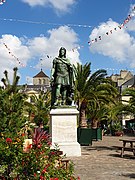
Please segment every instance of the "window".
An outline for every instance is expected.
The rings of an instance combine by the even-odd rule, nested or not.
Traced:
[[[46,84],[46,80],[44,78],[43,83],[44,84]]]
[[[41,84],[41,79],[39,79],[39,84]]]

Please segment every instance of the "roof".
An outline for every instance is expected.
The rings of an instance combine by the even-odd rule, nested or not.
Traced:
[[[130,86],[128,85],[133,86],[135,85],[135,74],[134,76],[122,84],[121,86],[125,86],[123,85],[128,86]]]
[[[38,74],[33,77],[34,78],[36,78],[39,77],[37,78],[41,77],[39,78],[45,77],[49,78],[42,70],[41,68],[41,70]]]
[[[25,90],[26,91],[33,91],[31,90],[36,91],[40,91],[43,90],[41,91],[50,90],[50,86],[42,85],[26,85]]]

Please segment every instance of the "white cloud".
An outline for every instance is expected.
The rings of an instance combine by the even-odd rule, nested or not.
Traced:
[[[26,77],[26,84],[32,85],[33,83],[33,77],[27,76]]]
[[[72,6],[75,2],[77,0],[21,0],[26,3],[27,3],[31,6],[33,7],[34,6],[50,6],[52,7],[57,11],[67,12],[69,10],[70,6]]]
[[[42,60],[42,62],[38,62],[37,67],[41,67],[41,63],[42,63],[42,66],[47,68],[51,68],[52,61],[55,56],[58,56],[58,52],[60,48],[61,47],[65,47],[67,50],[67,57],[70,57],[72,63],[79,62],[79,54],[77,49],[73,54],[72,49],[77,46],[78,38],[77,34],[70,28],[66,26],[62,26],[57,29],[53,29],[48,31],[49,36],[48,38],[43,36],[39,37],[36,37],[30,40],[29,40],[28,44],[30,52],[36,56],[39,55]]]
[[[135,31],[135,19],[134,19],[130,21],[126,26],[128,31]]]
[[[118,26],[120,25],[118,23],[113,21],[110,19],[105,23],[103,23],[96,28],[94,28],[90,35],[90,41],[93,40],[95,41],[95,38],[97,38],[97,42],[92,43],[90,46],[90,48],[91,52],[96,53],[102,54],[102,55],[110,57],[122,63],[123,62],[127,62],[127,60],[132,68],[135,67],[134,56],[135,58],[135,53],[134,49],[135,45],[135,41],[134,37],[130,36],[127,26],[123,26],[125,27],[120,29]],[[99,36],[101,36],[101,40],[99,40]],[[133,20],[130,20],[131,24]],[[106,34],[108,31],[108,35]],[[116,27],[116,31],[115,29]]]
[[[23,45],[21,41],[18,37],[11,35],[2,35],[2,38],[0,40],[0,50],[1,48],[0,55],[0,59],[1,63],[0,70],[0,79],[4,76],[3,73],[6,69],[7,70],[9,74],[10,80],[12,80],[12,78],[11,74],[13,73],[13,69],[14,67],[18,67],[24,65],[26,65],[27,62],[30,57],[30,53],[27,47],[28,46]]]
[[[31,39],[29,39],[26,37],[19,37],[8,34],[4,35],[0,38],[0,50],[1,48],[0,55],[1,62],[0,71],[0,79],[4,76],[3,73],[6,69],[11,75],[13,72],[13,68],[17,66],[17,67],[22,68],[27,68],[28,64],[28,62],[32,61],[37,62],[36,68],[41,68],[41,64],[42,62],[42,67],[47,70],[49,69],[50,70],[52,66],[52,61],[55,56],[58,56],[58,52],[60,47],[65,47],[67,50],[67,57],[71,58],[71,63],[75,63],[80,61],[78,49],[76,49],[73,53],[72,49],[77,46],[78,41],[78,37],[76,33],[69,27],[65,26],[62,26],[57,29],[53,29],[48,31],[48,36],[46,37],[42,35],[38,37],[35,37]],[[25,65],[24,67],[21,65]],[[42,61],[39,60],[42,59]]]
[[[133,4],[130,6],[129,13],[131,17],[131,19],[126,26],[128,31],[135,31],[135,18],[134,20],[135,14],[135,8],[134,10],[135,4]]]

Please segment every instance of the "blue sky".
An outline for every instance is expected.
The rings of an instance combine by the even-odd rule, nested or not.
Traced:
[[[0,7],[0,60],[1,64],[0,69],[0,78],[2,78],[4,70],[8,70],[9,74],[12,80],[12,69],[17,66],[20,70],[18,72],[21,78],[19,84],[32,83],[32,77],[36,75],[40,70],[42,68],[45,73],[49,76],[53,58],[58,55],[58,51],[61,46],[64,46],[67,50],[67,57],[70,58],[72,63],[79,62],[83,64],[91,61],[91,68],[92,72],[98,69],[106,69],[109,75],[118,73],[122,69],[131,70],[134,75],[135,73],[135,11],[133,11],[135,4],[135,0],[68,0],[7,0]],[[131,15],[131,19],[120,29],[124,21],[129,15]],[[87,43],[89,42],[95,42],[93,43]]]

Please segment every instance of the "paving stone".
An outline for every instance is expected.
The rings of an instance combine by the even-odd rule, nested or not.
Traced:
[[[103,136],[103,140],[101,141],[94,141],[92,145],[93,146],[83,146],[81,147],[82,155],[81,157],[73,157],[70,159],[74,162],[75,166],[75,174],[81,178],[81,180],[124,180],[135,179],[135,157],[134,157],[132,152],[124,152],[126,153],[124,157],[122,159],[120,156],[120,151],[114,149],[113,146],[118,146],[122,145],[120,141],[118,140],[122,137],[112,136]],[[135,137],[131,137],[134,138],[135,138]]]

